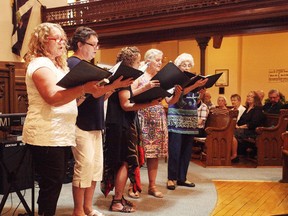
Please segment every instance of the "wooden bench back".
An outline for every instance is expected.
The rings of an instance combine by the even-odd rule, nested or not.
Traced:
[[[256,130],[257,135],[256,139],[257,153],[257,161],[259,166],[268,165],[282,165],[282,151],[281,149],[283,145],[283,141],[281,138],[282,133],[287,130],[288,122],[288,109],[281,109],[279,115],[271,114],[265,114],[267,118],[266,123],[270,126],[266,127],[257,127]],[[270,124],[268,124],[269,122],[270,120]]]
[[[263,126],[266,127],[274,127],[278,124],[279,118],[280,115],[278,114],[264,113],[265,117],[265,121]]]
[[[230,118],[229,117],[229,110],[223,110],[216,108],[213,109],[212,108],[208,115],[205,125],[205,128],[210,127],[216,127],[220,128],[227,126],[229,122]]]
[[[209,113],[208,118],[207,126],[205,130],[207,134],[205,143],[207,155],[206,160],[206,166],[227,166],[231,165],[231,146],[233,137],[238,114],[238,110],[230,110],[226,113],[222,112],[213,112]]]

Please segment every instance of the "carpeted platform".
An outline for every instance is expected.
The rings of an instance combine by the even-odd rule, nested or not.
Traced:
[[[133,200],[137,207],[137,211],[131,215],[142,216],[148,216],[152,215],[163,216],[207,216],[211,214],[217,202],[217,193],[212,180],[228,180],[257,181],[277,181],[281,179],[282,175],[282,168],[278,167],[237,168],[235,167],[221,167],[205,168],[192,162],[189,167],[188,179],[196,184],[196,188],[177,187],[175,191],[166,190],[167,164],[162,159],[159,164],[158,181],[158,188],[164,193],[164,199],[158,199],[147,194],[148,179],[146,167],[141,168],[141,175],[143,190],[141,197],[137,200]],[[62,216],[68,216],[72,215],[73,203],[71,183],[63,185],[63,189],[58,204],[58,210],[57,215]],[[107,216],[124,215],[116,212],[111,212],[108,210],[110,205],[112,193],[106,198],[101,193],[98,184],[94,197],[95,201],[95,208],[104,213]],[[6,215],[13,216],[13,210],[19,202],[17,195],[12,194],[13,201],[12,208]],[[6,212],[11,207],[11,200],[9,196],[2,214]],[[19,215],[16,213],[24,213],[23,207],[21,204],[14,215]],[[25,198],[30,205],[30,190],[25,194]]]

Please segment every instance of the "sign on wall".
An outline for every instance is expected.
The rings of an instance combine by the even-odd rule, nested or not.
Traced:
[[[268,81],[271,82],[288,82],[288,69],[270,69],[268,73]]]

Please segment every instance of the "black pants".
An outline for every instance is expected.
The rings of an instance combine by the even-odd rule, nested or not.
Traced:
[[[58,200],[62,187],[62,183],[66,172],[67,166],[67,162],[69,158],[69,153],[70,147],[48,147],[34,146],[28,144],[32,154],[35,170],[35,171],[39,178],[38,180],[39,186],[38,206],[38,215],[51,216],[55,215]]]

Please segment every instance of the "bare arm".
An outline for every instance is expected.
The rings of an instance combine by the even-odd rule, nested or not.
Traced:
[[[133,95],[137,95],[150,89],[155,87],[159,87],[160,85],[159,81],[157,80],[151,80],[144,85],[140,87],[138,87],[139,83],[139,80],[138,79],[134,81],[132,85],[133,93]]]
[[[41,96],[44,100],[47,103],[53,106],[60,106],[66,104],[79,97],[85,94],[86,93],[92,93],[100,91],[102,91],[103,88],[96,85],[97,82],[94,81],[86,83],[83,85],[67,89],[65,89],[61,87],[56,85],[57,81],[57,79],[55,75],[50,69],[46,67],[42,67],[35,71],[32,76],[32,79],[35,84],[35,85]]]
[[[133,79],[131,78],[123,80],[123,76],[121,76],[112,83],[108,85],[103,86],[104,92],[104,93],[100,95],[101,94],[93,94],[93,97],[97,98],[105,94],[105,100],[109,98],[115,90],[116,89],[117,89],[130,86],[133,82]]]
[[[177,86],[176,84],[175,89],[173,96],[172,96],[168,98],[166,97],[165,99],[168,105],[171,105],[176,103],[179,99],[182,93],[182,87],[178,85]]]
[[[185,88],[184,87],[183,94],[185,95],[187,94],[198,87],[205,85],[208,80],[207,78],[205,79],[201,79],[196,82],[192,85]]]

